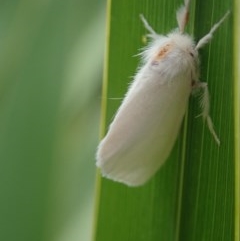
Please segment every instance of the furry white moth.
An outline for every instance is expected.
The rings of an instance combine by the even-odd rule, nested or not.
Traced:
[[[159,35],[152,29],[142,15],[141,18],[146,28],[150,32],[149,36],[152,40],[148,46],[141,54],[143,64],[136,74],[132,83],[105,137],[99,145],[97,153],[97,166],[101,169],[103,176],[126,184],[130,186],[138,186],[143,184],[153,176],[168,157],[176,139],[188,104],[188,100],[191,93],[194,89],[200,89],[203,91],[201,104],[202,110],[202,117],[206,121],[210,131],[218,144],[221,144],[214,130],[212,121],[209,115],[209,96],[207,84],[199,81],[199,63],[198,50],[210,41],[215,31],[228,16],[229,11],[224,15],[220,21],[213,26],[208,34],[202,38],[196,45],[193,38],[184,32],[185,27],[188,19],[189,9],[189,0],[185,0],[184,5],[177,12],[178,29],[165,36]]]

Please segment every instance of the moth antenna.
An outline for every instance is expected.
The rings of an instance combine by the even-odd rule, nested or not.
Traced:
[[[201,48],[205,45],[210,42],[210,41],[213,37],[214,32],[218,29],[221,24],[223,23],[230,13],[229,9],[225,14],[218,22],[214,24],[212,28],[210,29],[209,33],[202,37],[198,42],[196,46],[196,50],[200,49]]]
[[[176,13],[176,16],[178,24],[179,30],[181,34],[184,33],[184,30],[189,18],[189,8],[190,0],[185,0],[184,3],[184,5],[179,8]]]

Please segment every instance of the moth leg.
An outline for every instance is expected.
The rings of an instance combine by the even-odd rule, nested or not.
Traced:
[[[196,48],[196,50],[200,49],[201,48],[205,45],[210,42],[212,38],[214,33],[225,20],[228,16],[230,13],[230,11],[227,11],[223,17],[216,23],[213,26],[210,30],[209,33],[202,37],[198,42],[195,48]]]
[[[214,129],[214,126],[211,118],[209,113],[210,111],[210,97],[208,89],[208,87],[207,83],[200,82],[196,82],[194,86],[192,87],[199,89],[203,91],[200,102],[200,106],[202,110],[202,113],[199,115],[203,117],[203,121],[207,120],[206,121],[210,132],[212,134],[217,144],[220,145],[220,141]]]
[[[143,15],[144,14],[140,14],[140,18],[143,23],[145,28],[147,29],[150,34],[146,35],[148,36],[155,39],[156,37],[157,39],[158,35],[153,29],[147,21]]]

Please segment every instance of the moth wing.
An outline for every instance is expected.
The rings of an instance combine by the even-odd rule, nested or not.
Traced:
[[[105,137],[99,145],[97,153],[97,166],[101,168],[103,176],[126,184],[130,186],[138,186],[143,184],[154,175],[167,158],[174,144],[185,112],[191,90],[191,80],[190,73],[180,75],[169,80],[159,74],[157,75],[146,74],[149,70],[143,69],[136,77],[116,115]]]

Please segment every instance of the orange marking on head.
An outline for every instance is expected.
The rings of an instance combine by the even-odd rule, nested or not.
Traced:
[[[159,50],[157,54],[153,59],[152,63],[155,64],[156,64],[162,59],[164,59],[168,52],[172,49],[172,45],[168,43],[169,44],[167,44],[161,48]]]

